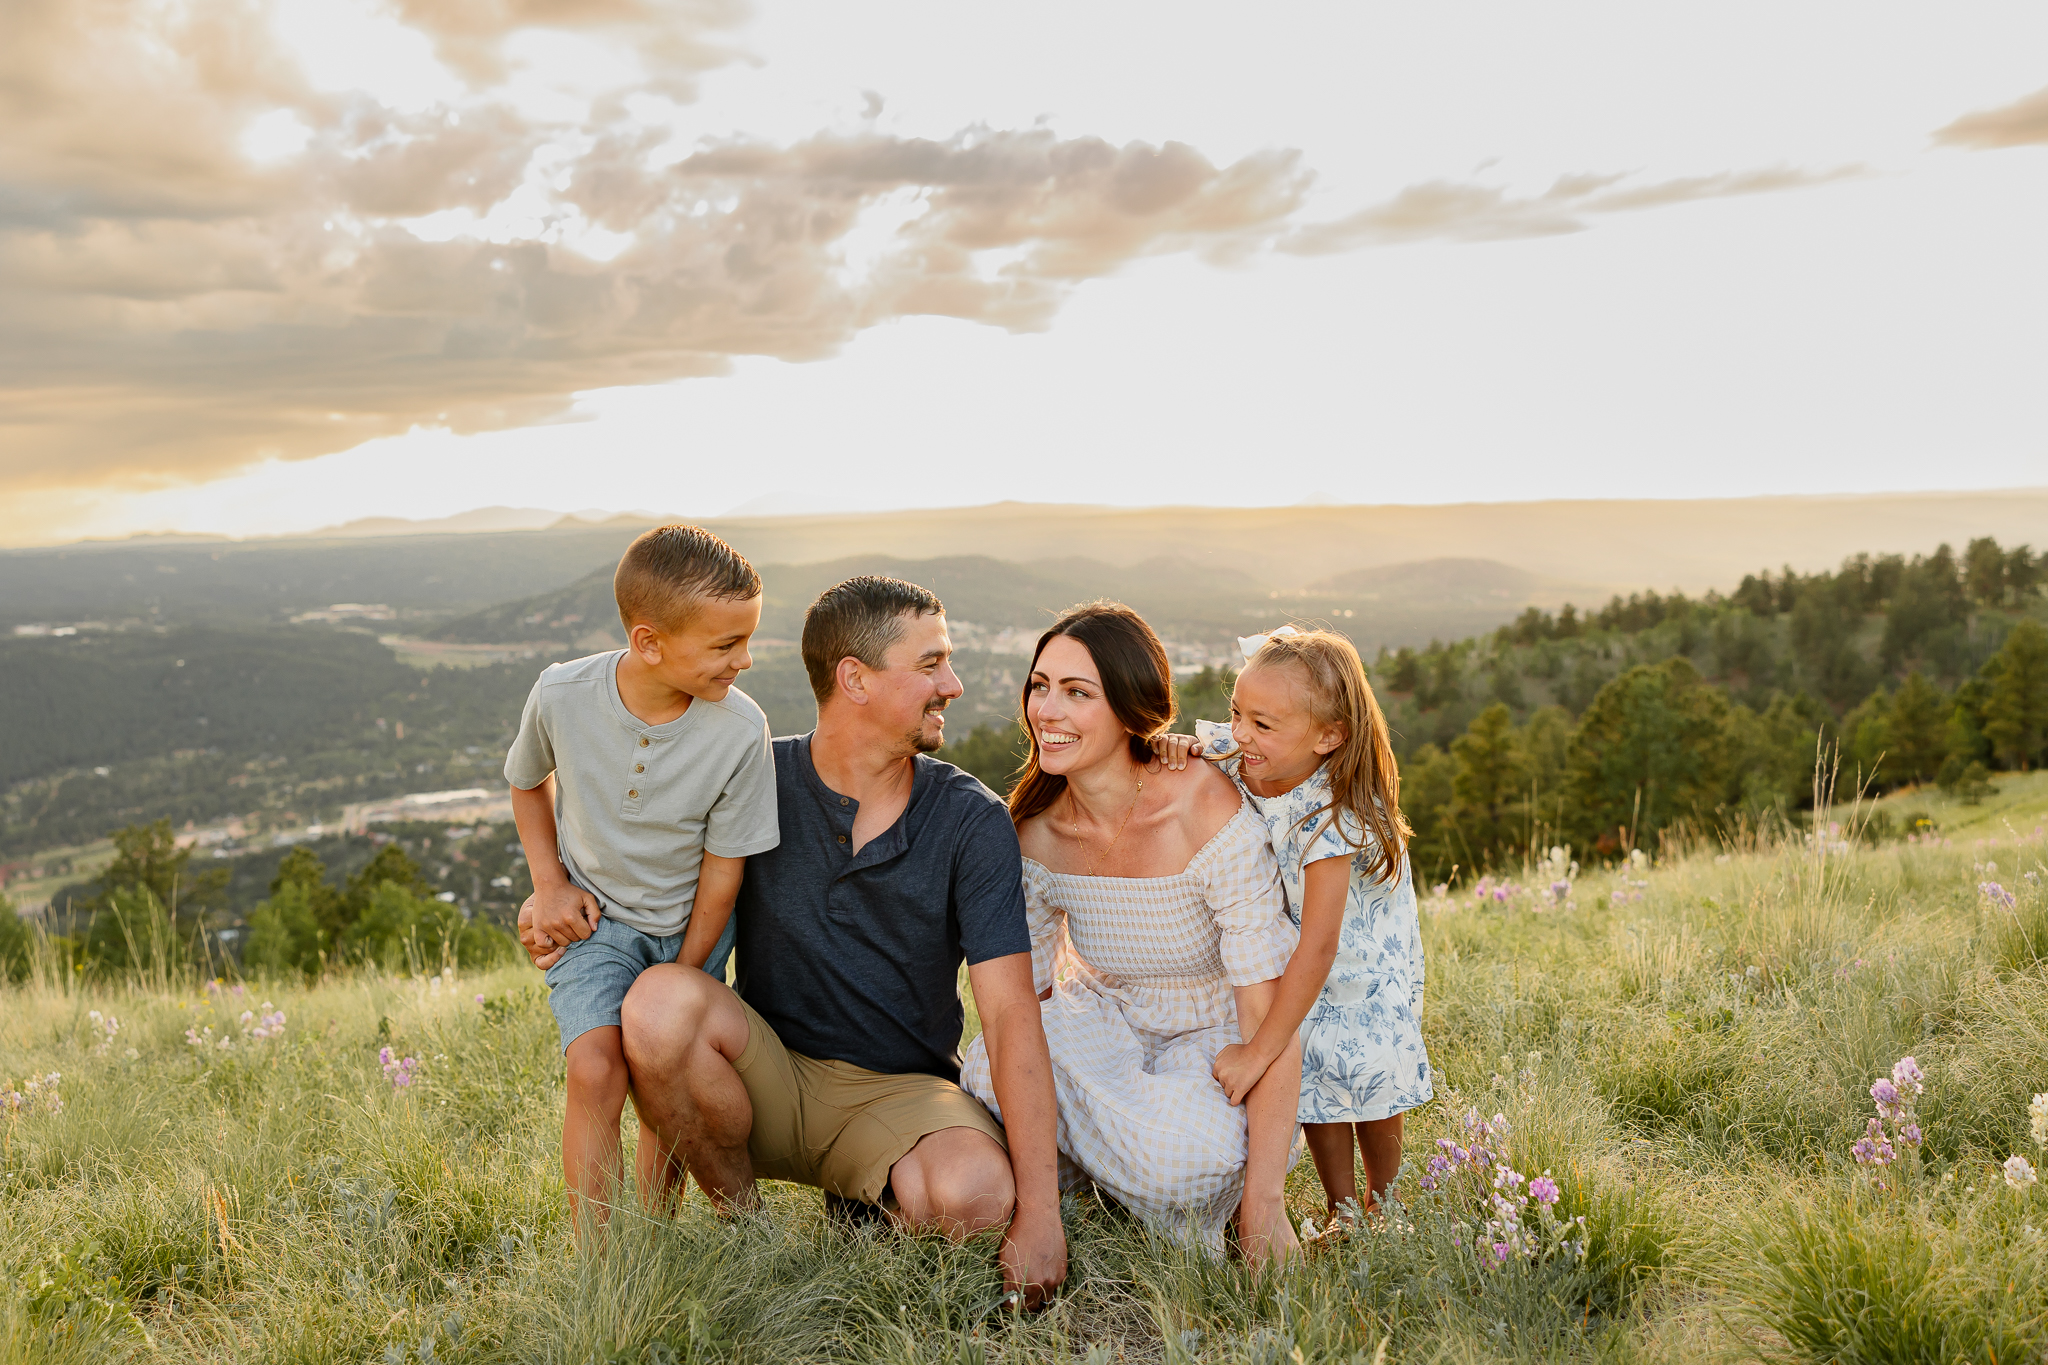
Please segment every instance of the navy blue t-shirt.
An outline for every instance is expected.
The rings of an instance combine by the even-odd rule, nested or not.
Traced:
[[[829,789],[816,774],[808,735],[773,740],[781,840],[778,848],[749,857],[737,905],[737,993],[771,1025],[790,1051],[888,1074],[927,1073],[958,1082],[964,1013],[957,986],[959,966],[1030,951],[1018,840],[1004,803],[975,778],[950,764],[922,755],[916,756],[912,793],[896,824],[851,853],[857,802]]]

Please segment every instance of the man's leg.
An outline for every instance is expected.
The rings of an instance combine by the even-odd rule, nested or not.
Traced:
[[[1015,1184],[1007,1152],[993,1138],[975,1128],[953,1127],[929,1133],[890,1168],[890,1186],[898,1207],[892,1216],[899,1226],[917,1230],[936,1230],[957,1241],[991,1226],[1009,1222],[1015,1206]]]
[[[745,1088],[734,1067],[747,1045],[748,1023],[736,994],[703,972],[672,963],[649,968],[635,981],[622,1006],[624,1049],[637,1111],[657,1138],[659,1155],[680,1158],[721,1212],[755,1203],[754,1177],[747,1146],[754,1115]],[[641,1169],[647,1172],[651,1158],[643,1153]]]

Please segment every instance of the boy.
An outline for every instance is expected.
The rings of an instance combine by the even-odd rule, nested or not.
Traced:
[[[619,1125],[629,1084],[620,1026],[622,1001],[638,975],[651,965],[679,961],[723,979],[735,932],[731,919],[745,858],[779,844],[775,774],[765,714],[732,683],[752,663],[747,646],[761,615],[761,580],[747,560],[718,538],[698,528],[672,524],[643,533],[626,551],[615,574],[615,593],[628,647],[548,667],[532,690],[505,765],[517,827],[533,880],[535,926],[567,951],[545,974],[568,1065],[562,1163],[573,1217],[605,1221],[609,1188],[621,1177]],[[653,1201],[670,1184],[671,1171],[643,1123],[639,1165],[643,1197]]]

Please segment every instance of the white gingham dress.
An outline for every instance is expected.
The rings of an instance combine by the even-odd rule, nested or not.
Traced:
[[[1153,1228],[1173,1236],[1191,1235],[1214,1253],[1223,1250],[1223,1231],[1240,1203],[1248,1141],[1245,1110],[1231,1106],[1210,1071],[1221,1048],[1240,1041],[1233,988],[1280,977],[1299,938],[1286,904],[1265,824],[1247,801],[1178,875],[1152,878],[1093,877],[1052,872],[1029,857],[1023,862],[1036,988],[1055,987],[1041,1010],[1053,1066],[1063,1189],[1089,1178]],[[999,1116],[984,1040],[976,1038],[966,1054],[960,1084]]]

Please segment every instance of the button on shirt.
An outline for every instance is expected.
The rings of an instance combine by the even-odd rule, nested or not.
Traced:
[[[812,763],[809,735],[773,741],[781,844],[748,863],[735,914],[738,922],[737,989],[792,1051],[812,1058],[839,1060],[885,1074],[927,1073],[957,1082],[964,1013],[957,987],[959,966],[1030,951],[1018,842],[1006,808],[985,786],[953,765],[917,755],[911,796],[898,821],[854,853],[850,838],[859,803],[826,787]]]
[[[678,719],[650,727],[627,710],[617,691],[616,674],[623,650],[554,665],[543,671],[530,695],[504,769],[508,782],[526,791],[555,775],[558,850],[571,881],[598,897],[604,914],[651,935],[666,936],[683,932],[691,912],[703,853],[747,858],[773,847],[779,838],[772,756],[765,715],[736,687],[719,703],[696,698]]]

